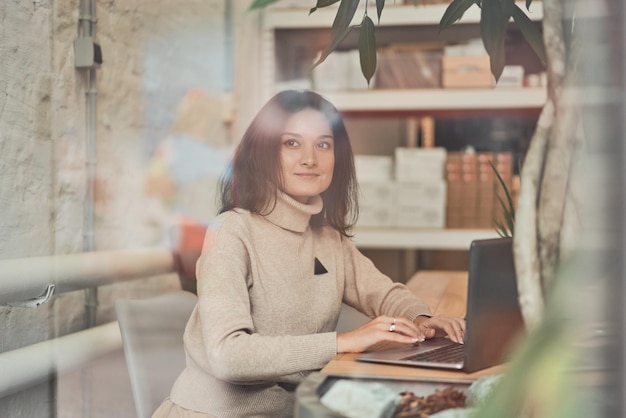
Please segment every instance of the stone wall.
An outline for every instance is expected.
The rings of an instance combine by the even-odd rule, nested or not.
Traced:
[[[97,171],[95,187],[95,250],[170,245],[167,232],[182,216],[203,222],[215,215],[211,194],[219,166],[228,154],[231,141],[226,122],[229,112],[221,98],[230,91],[225,46],[224,0],[182,0],[178,1],[98,0],[96,41],[101,45],[104,63],[97,71]],[[81,252],[83,248],[86,180],[85,142],[86,134],[86,74],[74,68],[73,42],[78,32],[79,0],[0,1],[0,259]],[[56,296],[53,302],[36,309],[0,307],[0,353],[82,329],[85,325],[84,291]],[[112,304],[117,297],[147,297],[179,286],[175,274],[99,288],[98,324],[115,319]],[[0,400],[0,416],[55,416],[55,384],[51,382]],[[183,152],[176,148],[181,136],[185,144],[215,157],[214,170],[178,171]]]

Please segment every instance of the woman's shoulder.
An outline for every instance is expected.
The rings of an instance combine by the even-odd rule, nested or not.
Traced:
[[[243,242],[247,241],[249,233],[249,223],[247,220],[250,216],[250,212],[244,210],[236,209],[223,212],[208,222],[204,242],[204,249],[206,250],[218,247],[225,249],[238,246]]]
[[[247,226],[251,217],[251,214],[248,210],[236,208],[236,209],[229,210],[220,214],[215,218],[209,222],[209,228],[215,232],[226,229],[227,230],[237,231]]]
[[[331,240],[337,243],[337,244],[344,245],[346,241],[350,241],[350,239],[341,233],[335,228],[327,224],[312,227],[313,231],[317,235],[322,239],[327,240]]]

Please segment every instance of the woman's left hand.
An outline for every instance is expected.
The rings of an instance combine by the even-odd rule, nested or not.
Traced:
[[[448,335],[451,340],[458,343],[464,343],[465,323],[464,319],[458,318],[454,318],[443,316],[435,316],[431,317],[421,316],[414,320],[426,338],[432,338],[439,335]]]

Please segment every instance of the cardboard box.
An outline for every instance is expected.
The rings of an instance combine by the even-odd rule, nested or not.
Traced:
[[[406,89],[429,88],[437,88],[441,86],[441,64],[442,50],[428,50],[418,45],[412,45],[395,45],[379,50],[376,77],[376,88],[387,89]]]
[[[444,55],[442,58],[442,70],[445,74],[447,72],[462,73],[479,73],[490,72],[490,60],[489,55],[485,54],[480,55]]]
[[[445,88],[480,88],[493,87],[495,83],[494,77],[491,73],[489,56],[485,55],[468,56],[443,55],[442,60],[442,86]]]

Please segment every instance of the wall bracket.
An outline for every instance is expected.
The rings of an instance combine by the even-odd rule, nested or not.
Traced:
[[[5,305],[15,307],[21,307],[36,308],[43,304],[47,303],[51,300],[55,290],[56,284],[48,284],[46,290],[41,296],[23,301],[11,302],[6,303]]]

